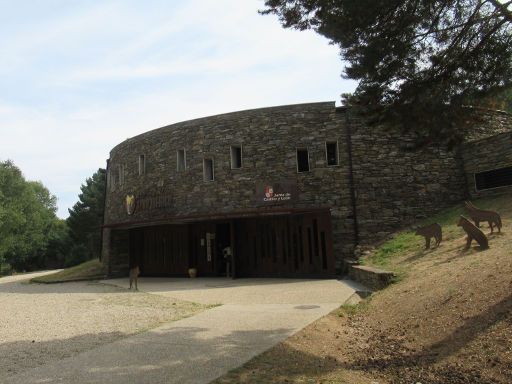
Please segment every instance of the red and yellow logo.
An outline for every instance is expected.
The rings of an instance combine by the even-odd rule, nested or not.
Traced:
[[[136,205],[135,202],[136,204],[135,196],[133,195],[127,195],[125,201],[126,210],[128,215],[132,215],[134,213]]]

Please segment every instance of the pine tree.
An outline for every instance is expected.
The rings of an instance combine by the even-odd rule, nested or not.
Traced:
[[[358,87],[353,95],[345,95],[344,103],[365,107],[364,112],[374,117],[376,122],[388,122],[416,132],[425,138],[442,138],[448,141],[456,142],[462,138],[464,131],[471,123],[465,106],[501,93],[512,86],[512,1],[483,0],[266,0],[263,14],[277,14],[284,28],[312,29],[324,36],[340,48],[341,57],[346,61],[344,76],[358,81]]]
[[[69,265],[77,263],[100,256],[101,248],[101,227],[103,223],[103,216],[105,193],[106,171],[100,168],[94,173],[92,177],[86,179],[85,184],[82,184],[78,202],[74,204],[73,208],[69,209],[69,216],[67,220],[73,245],[67,264]]]

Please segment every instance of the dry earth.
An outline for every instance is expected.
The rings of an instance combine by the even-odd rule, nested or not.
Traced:
[[[132,292],[113,286],[88,282],[53,284],[29,284],[27,280],[31,275],[0,278],[0,378],[16,374],[24,370],[75,355],[81,352],[157,326],[163,323],[190,316],[204,309],[202,305],[139,292]]]
[[[392,264],[407,272],[402,280],[383,291],[377,293],[357,307],[344,307],[323,318],[269,351],[257,357],[242,367],[217,380],[216,384],[239,383],[332,383],[369,384],[373,383],[436,384],[512,384],[512,224],[512,199],[508,198],[500,207],[504,217],[503,233],[490,236],[490,249],[482,251],[476,247],[464,252],[465,234],[455,227],[439,248],[430,251],[416,250],[394,260]]]

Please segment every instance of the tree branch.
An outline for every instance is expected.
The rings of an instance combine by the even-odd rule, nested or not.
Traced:
[[[502,15],[508,22],[512,23],[512,11],[509,10],[508,7],[512,2],[512,1],[508,1],[507,3],[501,3],[500,1],[496,0],[489,0],[489,1]]]

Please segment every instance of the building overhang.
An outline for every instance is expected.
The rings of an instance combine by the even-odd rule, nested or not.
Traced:
[[[278,216],[297,215],[312,213],[330,213],[331,207],[323,206],[319,207],[297,208],[274,207],[270,208],[245,210],[226,212],[206,213],[183,215],[171,215],[150,219],[124,221],[105,224],[102,228],[115,229],[127,229],[150,226],[165,225],[174,225],[210,221],[219,221],[241,219]]]

